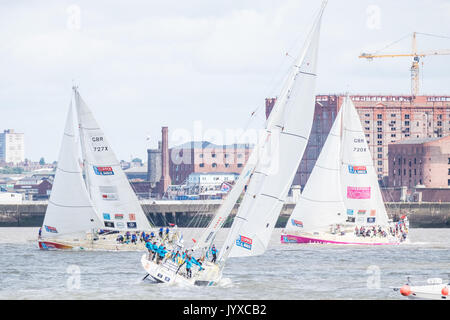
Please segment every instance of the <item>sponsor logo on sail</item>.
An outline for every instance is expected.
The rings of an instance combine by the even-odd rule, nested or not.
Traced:
[[[103,216],[104,220],[111,220],[110,215],[109,213],[103,213]]]
[[[347,189],[347,198],[350,199],[370,199],[371,195],[371,187],[352,187],[348,186]]]
[[[107,167],[93,166],[94,172],[97,175],[114,175],[114,171],[113,171],[112,167]]]
[[[357,214],[362,215],[366,214],[366,210],[359,209],[361,210],[358,210]]]
[[[114,222],[108,221],[104,221],[104,223],[105,227],[114,228],[115,226]]]
[[[375,215],[376,217],[376,210],[370,210],[370,216],[374,217]]]
[[[367,171],[366,166],[356,166],[348,165],[348,167],[349,173],[354,174],[367,174]]]
[[[236,245],[245,248],[243,249],[251,250],[252,248],[252,239],[248,238],[249,237],[242,236],[240,235],[238,239],[236,241]]]
[[[133,228],[133,229],[137,228],[137,226],[136,222],[127,222],[127,227],[129,228]]]
[[[116,214],[114,216],[116,221],[117,220],[121,220],[125,217],[124,216],[123,214]]]
[[[136,218],[135,214],[129,214],[129,220],[131,221],[135,221],[136,219]]]
[[[374,217],[368,217],[367,219],[367,223],[375,223],[376,218]]]
[[[352,209],[347,209],[347,215],[353,215],[354,214],[354,210]]]
[[[49,226],[45,225],[45,230],[50,233],[58,233],[57,229],[54,227]]]
[[[116,194],[102,194],[102,199],[105,200],[116,200],[118,199]]]
[[[117,222],[117,228],[122,229],[126,228],[125,227],[124,223],[122,222]]]
[[[291,219],[291,223],[295,226],[298,227],[303,228],[303,224],[302,221],[297,220],[293,219]]]

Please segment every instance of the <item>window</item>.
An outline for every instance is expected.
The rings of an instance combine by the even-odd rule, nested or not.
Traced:
[[[448,186],[450,186],[450,179],[448,179]]]
[[[405,121],[405,126],[409,126],[410,124],[410,122],[409,121]]]
[[[391,137],[396,137],[396,134],[391,134]]]
[[[242,154],[238,154],[237,157],[238,158],[242,158],[244,156]]]
[[[367,120],[366,119],[365,124],[370,124],[370,122],[371,121]]]
[[[410,115],[409,114],[405,114],[405,119],[410,119]]]
[[[382,128],[380,127],[378,127],[377,130],[377,132],[382,132]]]
[[[216,168],[217,166],[216,162],[215,164],[214,162],[212,165],[213,168]]]
[[[442,126],[442,121],[437,121],[437,126]]]
[[[377,119],[382,119],[382,114],[377,114]]]
[[[239,168],[243,167],[243,164],[242,163],[238,163],[237,166]]]
[[[225,165],[226,169],[227,168],[230,166],[227,162]]]
[[[377,126],[382,126],[382,121],[377,121]]]
[[[378,134],[377,137],[378,139],[382,139],[382,134]]]
[[[199,154],[199,158],[203,158],[205,156],[203,154]]]
[[[377,145],[382,145],[383,144],[381,140],[378,140],[377,143]]]
[[[382,161],[378,161],[378,165],[382,165],[384,163]],[[394,173],[395,175],[395,172]]]
[[[200,163],[199,166],[200,167],[204,168],[202,167],[204,167],[204,163]]]
[[[396,117],[396,114],[391,114],[391,117]]]
[[[378,154],[378,159],[382,159],[382,154]]]
[[[214,153],[212,153],[212,158],[215,158],[216,156],[216,154]]]
[[[382,147],[378,147],[377,150],[378,152],[382,152],[383,151]]]

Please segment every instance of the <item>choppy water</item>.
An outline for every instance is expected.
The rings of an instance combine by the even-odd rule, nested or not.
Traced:
[[[264,255],[250,258],[233,258],[228,260],[221,285],[214,287],[187,287],[156,284],[140,280],[146,275],[140,264],[142,252],[40,251],[35,243],[38,228],[0,228],[0,299],[224,299],[403,299],[389,286],[401,286],[405,281],[405,275],[412,275],[412,280],[420,281],[433,277],[447,278],[450,273],[450,229],[410,229],[410,243],[398,246],[376,246],[370,247],[327,245],[300,245],[279,243],[281,229],[275,229],[268,251]],[[198,234],[199,229],[184,229],[185,239]],[[218,236],[218,249],[226,234],[226,228]]]

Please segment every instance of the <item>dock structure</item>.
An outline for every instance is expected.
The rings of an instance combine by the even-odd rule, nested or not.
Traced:
[[[141,200],[140,202],[143,209],[149,220],[157,226],[166,226],[170,223],[174,223],[180,227],[205,227],[221,204],[223,200]],[[404,214],[408,215],[411,227],[450,227],[450,202],[424,202],[420,203],[414,202],[388,202],[386,205],[389,217],[396,221]],[[0,227],[16,226],[27,227],[41,227],[47,206],[47,201],[25,201],[21,204],[0,204]],[[291,213],[295,206],[295,203],[286,203],[283,207],[279,218],[276,227],[284,227]],[[236,204],[232,212],[230,219],[224,226],[229,226],[234,215],[237,211],[239,204]]]

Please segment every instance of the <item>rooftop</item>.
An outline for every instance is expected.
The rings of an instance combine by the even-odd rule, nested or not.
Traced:
[[[253,144],[241,144],[221,145],[217,145],[207,141],[191,141],[172,148],[173,149],[248,149],[253,148]]]
[[[445,136],[443,137],[437,137],[419,138],[411,138],[402,140],[395,143],[392,143],[396,145],[401,144],[421,144],[439,140],[447,137]]]

